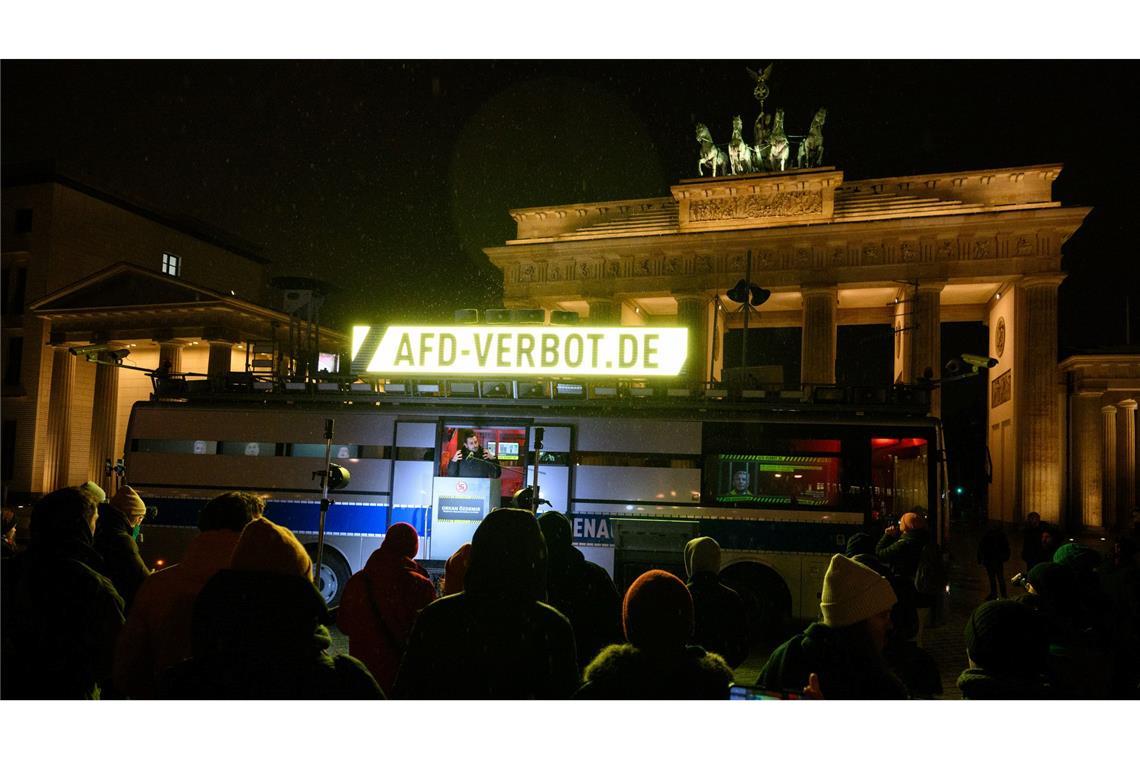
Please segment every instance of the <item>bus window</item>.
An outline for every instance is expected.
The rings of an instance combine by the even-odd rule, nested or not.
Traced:
[[[877,437],[871,439],[873,509],[883,514],[897,517],[904,513],[916,510],[929,513],[928,452],[927,440],[919,438],[891,438]]]
[[[840,506],[840,461],[838,457],[776,454],[733,454],[716,454],[706,459],[713,500],[719,504],[798,509],[821,508],[834,509]]]
[[[276,444],[272,442],[257,442],[223,441],[219,447],[219,453],[223,455],[240,456],[275,456],[276,452]]]
[[[500,478],[502,503],[507,504],[514,494],[524,486],[527,437],[526,429],[521,427],[468,424],[464,425],[448,423],[444,424],[438,474],[447,477],[449,464],[454,456],[463,446],[464,442],[460,436],[470,432],[477,436],[480,447],[497,460],[501,470]]]

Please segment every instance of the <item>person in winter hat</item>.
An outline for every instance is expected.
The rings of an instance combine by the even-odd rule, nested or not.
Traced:
[[[109,502],[101,504],[99,510],[99,521],[94,537],[94,548],[102,556],[106,574],[112,581],[122,597],[129,613],[138,589],[150,574],[150,570],[142,559],[137,542],[142,523],[147,511],[145,503],[129,485],[124,485]]]
[[[819,689],[826,699],[900,699],[908,696],[905,687],[890,671],[883,657],[890,624],[890,615],[897,598],[887,578],[862,564],[837,554],[832,557],[823,581],[820,607],[822,622],[812,624],[802,633],[783,643],[774,651],[761,671],[756,683],[758,688],[798,693],[810,684],[813,675],[818,676]]]
[[[256,495],[242,492],[228,492],[215,497],[206,503],[199,514],[199,534],[192,539],[179,563],[154,573],[145,580],[137,593],[116,649],[114,676],[118,691],[133,699],[155,698],[159,673],[193,655],[191,639],[193,604],[204,585],[220,570],[228,568],[243,528],[265,511],[264,501]]]
[[[725,699],[734,675],[722,657],[690,644],[694,628],[694,610],[692,597],[684,583],[674,575],[660,570],[649,570],[633,582],[623,599],[622,616],[627,643],[607,647],[585,669],[583,685],[575,696],[582,699]]]
[[[577,687],[579,678],[573,631],[567,618],[546,603],[546,545],[534,515],[526,510],[506,508],[492,511],[475,530],[463,592],[443,596],[423,609],[415,622],[394,687],[396,698],[445,699],[521,699],[569,697]]]
[[[584,668],[605,646],[625,640],[621,630],[621,598],[609,574],[597,564],[587,561],[581,552],[572,545],[572,529],[569,520],[559,512],[549,511],[537,518],[547,546],[547,602],[566,616],[574,630],[579,666]]]
[[[1088,590],[1069,564],[1046,561],[1034,565],[1027,575],[1029,594],[1019,598],[1018,602],[1030,607],[1044,619],[1049,643],[1048,675],[1060,698],[1107,698],[1113,680],[1112,661],[1087,613],[1085,594]]]
[[[115,643],[123,623],[123,602],[110,580],[99,571],[103,563],[91,544],[98,517],[98,497],[89,490],[74,487],[57,490],[39,500],[32,508],[29,549],[3,562],[1,616],[4,641],[0,647],[0,695],[5,699],[94,699],[105,696],[110,686]]]
[[[967,622],[964,633],[969,667],[958,678],[958,685],[965,699],[1044,699],[1056,696],[1046,677],[1048,650],[1045,622],[1027,606],[1010,600],[994,600],[985,602],[974,610]]]
[[[888,567],[872,553],[849,557],[887,578],[898,599],[890,612],[890,628],[887,635],[887,643],[883,650],[883,658],[893,674],[901,680],[911,698],[920,699],[933,698],[943,693],[941,673],[934,658],[914,641],[918,630],[918,617],[916,609],[913,605],[914,585],[910,579],[902,579],[892,573]]]
[[[262,517],[252,520],[242,531],[227,569],[220,570],[204,585],[194,604],[192,627],[192,658],[167,670],[159,679],[159,696],[178,699],[362,699],[383,698],[383,692],[362,662],[348,655],[328,655],[331,639],[326,626],[332,617],[311,579],[311,562],[306,551],[289,530]]]
[[[699,537],[689,541],[685,547],[683,556],[688,582],[687,587],[693,599],[695,623],[693,643],[722,656],[731,668],[739,667],[747,658],[749,650],[749,637],[744,602],[736,591],[720,582],[721,551],[718,543],[710,537]]]
[[[419,612],[435,599],[435,588],[428,573],[413,559],[418,552],[419,539],[414,527],[407,523],[395,523],[389,527],[381,546],[371,554],[364,568],[349,579],[342,596],[337,617],[337,625],[349,638],[349,653],[364,663],[385,692],[391,692],[412,626]]]

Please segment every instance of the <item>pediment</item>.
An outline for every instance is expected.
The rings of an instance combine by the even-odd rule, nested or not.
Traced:
[[[210,291],[187,284],[169,276],[128,265],[118,265],[108,270],[104,270],[45,297],[31,307],[36,313],[119,308],[140,308],[178,304],[219,302],[221,296]]]

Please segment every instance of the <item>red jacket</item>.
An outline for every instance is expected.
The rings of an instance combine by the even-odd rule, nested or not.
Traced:
[[[427,573],[412,559],[385,545],[373,552],[364,568],[349,579],[341,599],[337,620],[338,627],[349,637],[349,653],[363,662],[386,693],[391,693],[412,626],[420,610],[435,600],[435,587]]]

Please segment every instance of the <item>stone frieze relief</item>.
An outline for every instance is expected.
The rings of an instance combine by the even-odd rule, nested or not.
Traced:
[[[817,191],[787,191],[763,195],[754,195],[719,198],[691,202],[689,206],[689,222],[701,222],[744,219],[758,219],[807,215],[823,213],[823,194]]]

